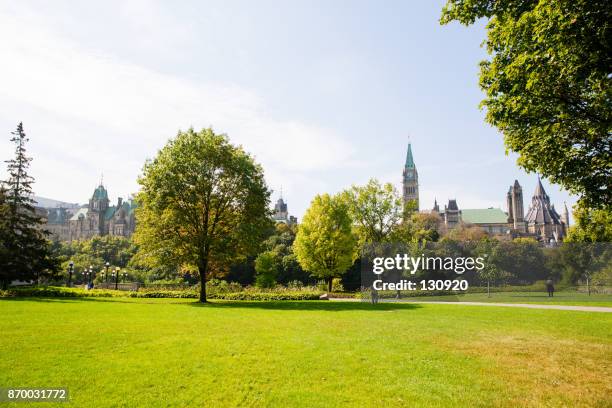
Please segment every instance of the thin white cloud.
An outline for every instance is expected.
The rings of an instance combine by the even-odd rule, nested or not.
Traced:
[[[33,168],[41,194],[67,200],[85,201],[95,177],[104,170],[107,182],[123,193],[135,190],[138,170],[146,158],[151,156],[180,128],[213,126],[216,131],[228,133],[232,141],[241,144],[263,164],[269,180],[281,180],[287,191],[298,188],[291,185],[296,180],[308,181],[308,172],[337,168],[349,163],[353,152],[350,143],[332,130],[295,119],[278,119],[270,115],[263,99],[251,91],[232,84],[215,84],[192,81],[157,72],[146,67],[122,61],[69,40],[39,19],[34,26],[21,15],[3,9],[0,17],[0,55],[5,56],[0,68],[0,122],[4,124],[23,120],[30,134],[36,135],[36,160]],[[74,189],[66,191],[66,179]],[[290,173],[296,176],[291,179],[283,176]]]

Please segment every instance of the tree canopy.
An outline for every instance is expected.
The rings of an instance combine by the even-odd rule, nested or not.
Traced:
[[[256,253],[271,223],[269,215],[270,192],[266,186],[262,168],[241,147],[232,145],[225,135],[215,134],[212,129],[204,129],[198,132],[191,129],[179,133],[164,146],[153,160],[146,163],[139,181],[142,189],[138,195],[137,226],[134,238],[144,256],[154,264],[159,262],[190,266],[196,269],[200,277],[200,301],[206,302],[206,282],[209,276],[226,269],[234,262]]]
[[[394,231],[398,227],[402,221],[403,213],[403,203],[401,198],[391,183],[381,184],[377,179],[372,179],[364,186],[358,186],[354,185],[343,193],[343,197],[346,201],[348,206],[350,216],[355,224],[355,230],[359,239],[360,246],[369,243],[379,243],[388,242]]]
[[[601,0],[557,0],[547,1],[525,0],[449,0],[442,11],[441,24],[457,21],[468,26],[480,18],[488,19],[486,46],[490,59],[481,62],[480,85],[487,95],[480,105],[486,109],[486,121],[500,130],[503,134],[507,148],[519,154],[518,163],[529,171],[536,171],[575,194],[579,194],[586,207],[612,209],[612,139],[611,134],[612,114],[611,87],[612,47],[610,28],[612,17],[612,2]]]
[[[352,222],[346,201],[340,195],[332,196],[325,194],[315,197],[305,214],[300,225],[293,245],[295,254],[302,268],[316,277],[326,279],[330,292],[332,289],[332,281],[334,277],[339,277],[351,267],[356,255],[356,239],[352,231]]]

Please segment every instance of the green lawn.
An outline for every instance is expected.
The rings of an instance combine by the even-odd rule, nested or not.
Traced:
[[[601,306],[612,307],[612,294],[598,294],[594,293],[590,294],[573,291],[556,291],[553,297],[548,297],[547,292],[492,292],[489,298],[486,293],[469,293],[457,295],[439,296],[420,297],[415,300],[458,302],[465,301],[478,302],[518,303],[537,304],[566,305],[593,306]]]
[[[603,313],[487,307],[461,307],[441,304],[380,304],[376,307],[360,302],[322,302],[217,303],[201,306],[191,300],[165,299],[94,298],[82,299],[11,299],[0,299],[0,387],[69,387],[72,403],[57,406],[96,407],[117,406],[168,407],[270,406],[294,407],[353,406],[357,407],[410,406],[472,407],[485,406],[559,406],[610,407],[612,402],[612,314]]]

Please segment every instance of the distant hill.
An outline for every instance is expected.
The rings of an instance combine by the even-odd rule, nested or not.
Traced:
[[[79,208],[81,204],[73,203],[69,203],[52,199],[36,196],[32,197],[39,207],[48,208],[55,208],[60,207],[72,209],[73,208]]]

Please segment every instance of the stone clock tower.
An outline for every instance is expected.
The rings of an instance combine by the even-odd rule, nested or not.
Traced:
[[[412,201],[414,201],[416,205],[416,209],[418,212],[419,206],[418,174],[418,173],[414,162],[410,142],[408,145],[405,166],[403,172],[403,197],[404,205]]]

